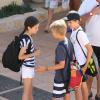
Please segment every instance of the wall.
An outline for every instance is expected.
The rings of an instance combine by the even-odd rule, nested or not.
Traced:
[[[13,1],[20,5],[22,4],[22,0],[0,0],[0,8],[6,5],[8,5],[12,3]]]

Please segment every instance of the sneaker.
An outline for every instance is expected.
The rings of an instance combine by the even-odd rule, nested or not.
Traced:
[[[100,100],[100,95],[99,98],[96,94],[95,99],[96,100]]]

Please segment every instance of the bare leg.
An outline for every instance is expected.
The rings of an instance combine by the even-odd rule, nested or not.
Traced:
[[[64,98],[64,100],[70,100],[70,93],[68,94],[66,94]]]
[[[81,88],[82,92],[83,100],[88,100],[88,92],[87,83],[86,82],[82,82],[82,86],[81,84],[82,87]]]
[[[80,6],[81,2],[81,0],[70,0],[69,6],[70,4],[70,10],[78,10]]]
[[[48,14],[48,22],[46,26],[46,29],[44,30],[49,30],[49,25],[51,24],[54,13],[54,9],[50,9],[49,7]]]
[[[99,68],[99,72],[97,76],[97,96],[100,97],[100,66]]]
[[[84,100],[82,99],[81,86],[75,89],[75,96],[76,100]]]
[[[88,77],[87,82],[88,92],[90,95],[92,86],[93,81],[93,77],[89,76]]]
[[[23,79],[24,91],[23,90],[22,100],[33,100],[32,93],[32,80],[34,79],[30,78],[25,78],[27,79]]]

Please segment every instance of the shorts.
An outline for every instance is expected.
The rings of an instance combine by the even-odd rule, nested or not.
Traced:
[[[100,47],[93,46],[93,50],[97,58],[99,66],[100,68]]]
[[[87,76],[88,75],[84,74],[82,80],[82,82],[86,82],[87,78]],[[84,67],[85,64],[80,66],[81,68]]]
[[[23,65],[22,64],[21,71],[22,79],[27,78],[34,78],[35,74],[34,67],[30,68],[32,67],[27,67]]]
[[[54,81],[53,92],[53,97],[56,98],[60,98],[64,97],[67,93],[69,94],[70,93],[65,87],[64,83],[63,82],[59,82],[59,83]]]
[[[58,1],[60,0],[45,0],[45,7],[48,8],[54,9],[58,7]],[[65,9],[66,9],[68,4],[68,0],[62,0],[62,8]]]

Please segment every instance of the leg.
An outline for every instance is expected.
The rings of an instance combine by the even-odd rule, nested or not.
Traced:
[[[89,95],[91,92],[92,85],[93,79],[93,77],[89,76],[88,75],[87,83],[88,91]]]
[[[70,93],[67,93],[64,98],[64,100],[70,100]]]
[[[95,55],[96,55],[99,67],[98,68],[97,81],[97,91],[96,100],[100,100],[100,47],[93,46],[93,48]]]
[[[75,89],[75,97],[76,99],[74,100],[83,100],[82,97],[81,90],[81,86]]]
[[[100,97],[100,66],[99,68],[99,72],[97,76],[97,96]]]
[[[45,31],[46,29],[48,32],[49,28],[50,23],[51,24],[54,12],[54,9],[49,8],[48,13],[48,21],[46,27]]]
[[[82,87],[81,88],[82,92],[83,100],[88,100],[88,92],[87,83],[86,82],[82,82],[82,86],[81,84]]]
[[[32,78],[25,78],[24,80],[23,78],[23,82],[24,88],[23,93],[22,100],[33,100],[32,93]]]
[[[81,2],[81,0],[70,0],[69,6],[70,4],[70,10],[78,10],[80,6]]]

